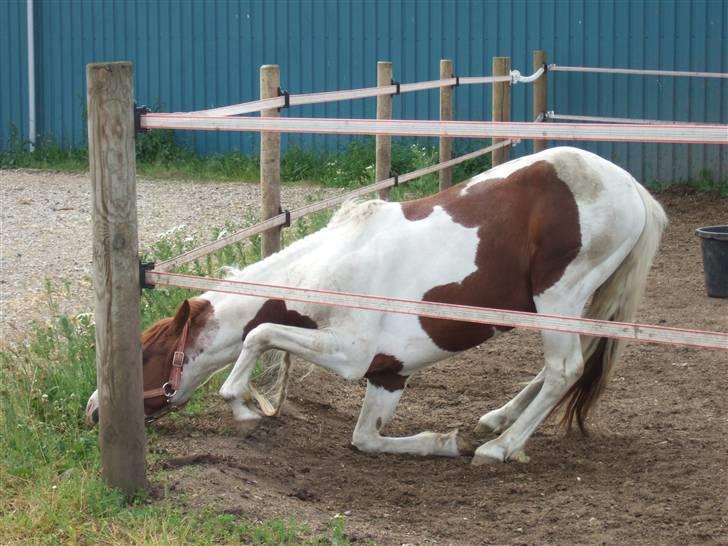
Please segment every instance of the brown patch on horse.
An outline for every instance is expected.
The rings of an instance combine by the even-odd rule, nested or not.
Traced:
[[[253,318],[246,325],[243,330],[242,339],[244,340],[251,331],[258,326],[265,323],[270,323],[309,329],[317,329],[318,325],[314,320],[307,316],[291,310],[288,310],[284,301],[271,299],[266,301],[261,307]]]
[[[476,271],[458,283],[450,283],[432,288],[424,295],[423,300],[437,302],[531,312],[535,311],[534,297],[555,284],[581,248],[580,226],[577,206],[571,190],[558,176],[553,166],[545,161],[539,161],[514,172],[505,178],[493,179],[471,185],[465,195],[461,195],[467,181],[435,195],[402,204],[403,213],[409,221],[418,221],[427,218],[437,205],[446,211],[455,222],[466,227],[478,229],[479,242],[475,259]],[[492,337],[496,329],[493,325],[478,324],[420,317],[420,324],[436,345],[444,350],[455,352],[474,347]]]
[[[408,377],[399,373],[403,368],[403,363],[393,356],[384,354],[377,354],[373,359],[367,371],[364,376],[372,384],[383,388],[391,392],[393,392],[404,389]]]
[[[185,363],[188,359],[187,354],[194,350],[202,352],[203,348],[197,346],[200,334],[204,329],[214,312],[214,307],[208,300],[200,298],[190,298],[180,305],[174,317],[162,319],[151,326],[142,335],[143,371],[143,380],[144,390],[150,390],[158,388],[168,381],[172,363],[172,356],[176,345],[182,333],[185,323],[190,319],[190,326],[185,350],[186,354]],[[167,402],[162,397],[145,400],[145,414],[151,414],[163,407]]]

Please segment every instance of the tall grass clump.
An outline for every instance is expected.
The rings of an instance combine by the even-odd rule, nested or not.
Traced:
[[[94,334],[93,322],[88,314],[76,317],[57,316],[52,324],[34,324],[27,339],[21,346],[8,348],[0,352],[0,438],[4,447],[0,468],[0,474],[4,486],[8,487],[7,479],[33,480],[39,470],[60,473],[79,464],[95,464],[97,455],[95,434],[85,426],[82,409],[89,394],[95,387]]]
[[[0,150],[0,168],[31,168],[57,170],[72,172],[82,172],[88,170],[88,156],[86,147],[64,147],[51,135],[45,135],[38,138],[32,151],[30,142],[23,140],[17,127],[11,124],[9,136],[4,148]]]

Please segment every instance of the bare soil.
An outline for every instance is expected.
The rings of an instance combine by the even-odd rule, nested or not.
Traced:
[[[188,503],[191,509],[211,508],[255,518],[292,518],[323,534],[335,514],[345,515],[347,536],[353,543],[406,544],[728,544],[728,360],[725,353],[660,345],[632,344],[597,410],[591,416],[591,436],[560,431],[553,420],[540,427],[527,447],[531,462],[472,467],[466,457],[455,459],[363,454],[350,448],[350,439],[364,391],[364,383],[346,381],[318,368],[303,378],[306,366],[301,363],[282,417],[267,420],[249,437],[239,434],[224,403],[212,401],[201,416],[177,415],[154,425],[160,435],[151,443],[154,456],[150,474],[159,494]],[[412,379],[389,431],[396,436],[424,431],[471,430],[480,415],[504,403],[542,367],[541,337],[535,332],[516,331],[434,366]],[[728,332],[728,300],[705,296],[699,240],[693,235],[696,227],[728,222],[728,201],[677,188],[659,197],[671,219],[638,319],[645,323]]]

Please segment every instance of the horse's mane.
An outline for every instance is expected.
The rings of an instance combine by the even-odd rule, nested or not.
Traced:
[[[168,318],[164,318],[156,322],[142,333],[142,347],[144,348],[158,341],[162,337],[167,334],[174,319],[169,317]]]
[[[358,199],[352,199],[344,202],[339,209],[333,216],[327,227],[336,227],[347,224],[358,223],[362,223],[387,203],[379,199],[368,200]]]
[[[222,266],[219,270],[223,279],[250,280],[266,262],[269,266],[274,263],[279,263],[283,266],[290,263],[297,255],[308,252],[308,245],[317,243],[310,237],[325,237],[327,230],[347,226],[365,225],[367,220],[387,202],[377,199],[370,200],[358,199],[352,199],[344,202],[334,214],[328,224],[320,230],[308,236],[293,242],[282,250],[265,259],[242,268],[231,266]]]

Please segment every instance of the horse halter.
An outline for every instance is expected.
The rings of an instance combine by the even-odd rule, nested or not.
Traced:
[[[145,401],[154,398],[165,397],[165,404],[157,411],[149,415],[145,415],[145,422],[151,422],[168,413],[177,409],[171,405],[171,399],[176,393],[181,381],[185,356],[184,350],[187,340],[190,324],[190,318],[188,318],[185,324],[172,356],[171,367],[168,380],[159,388],[143,391],[143,397]]]

